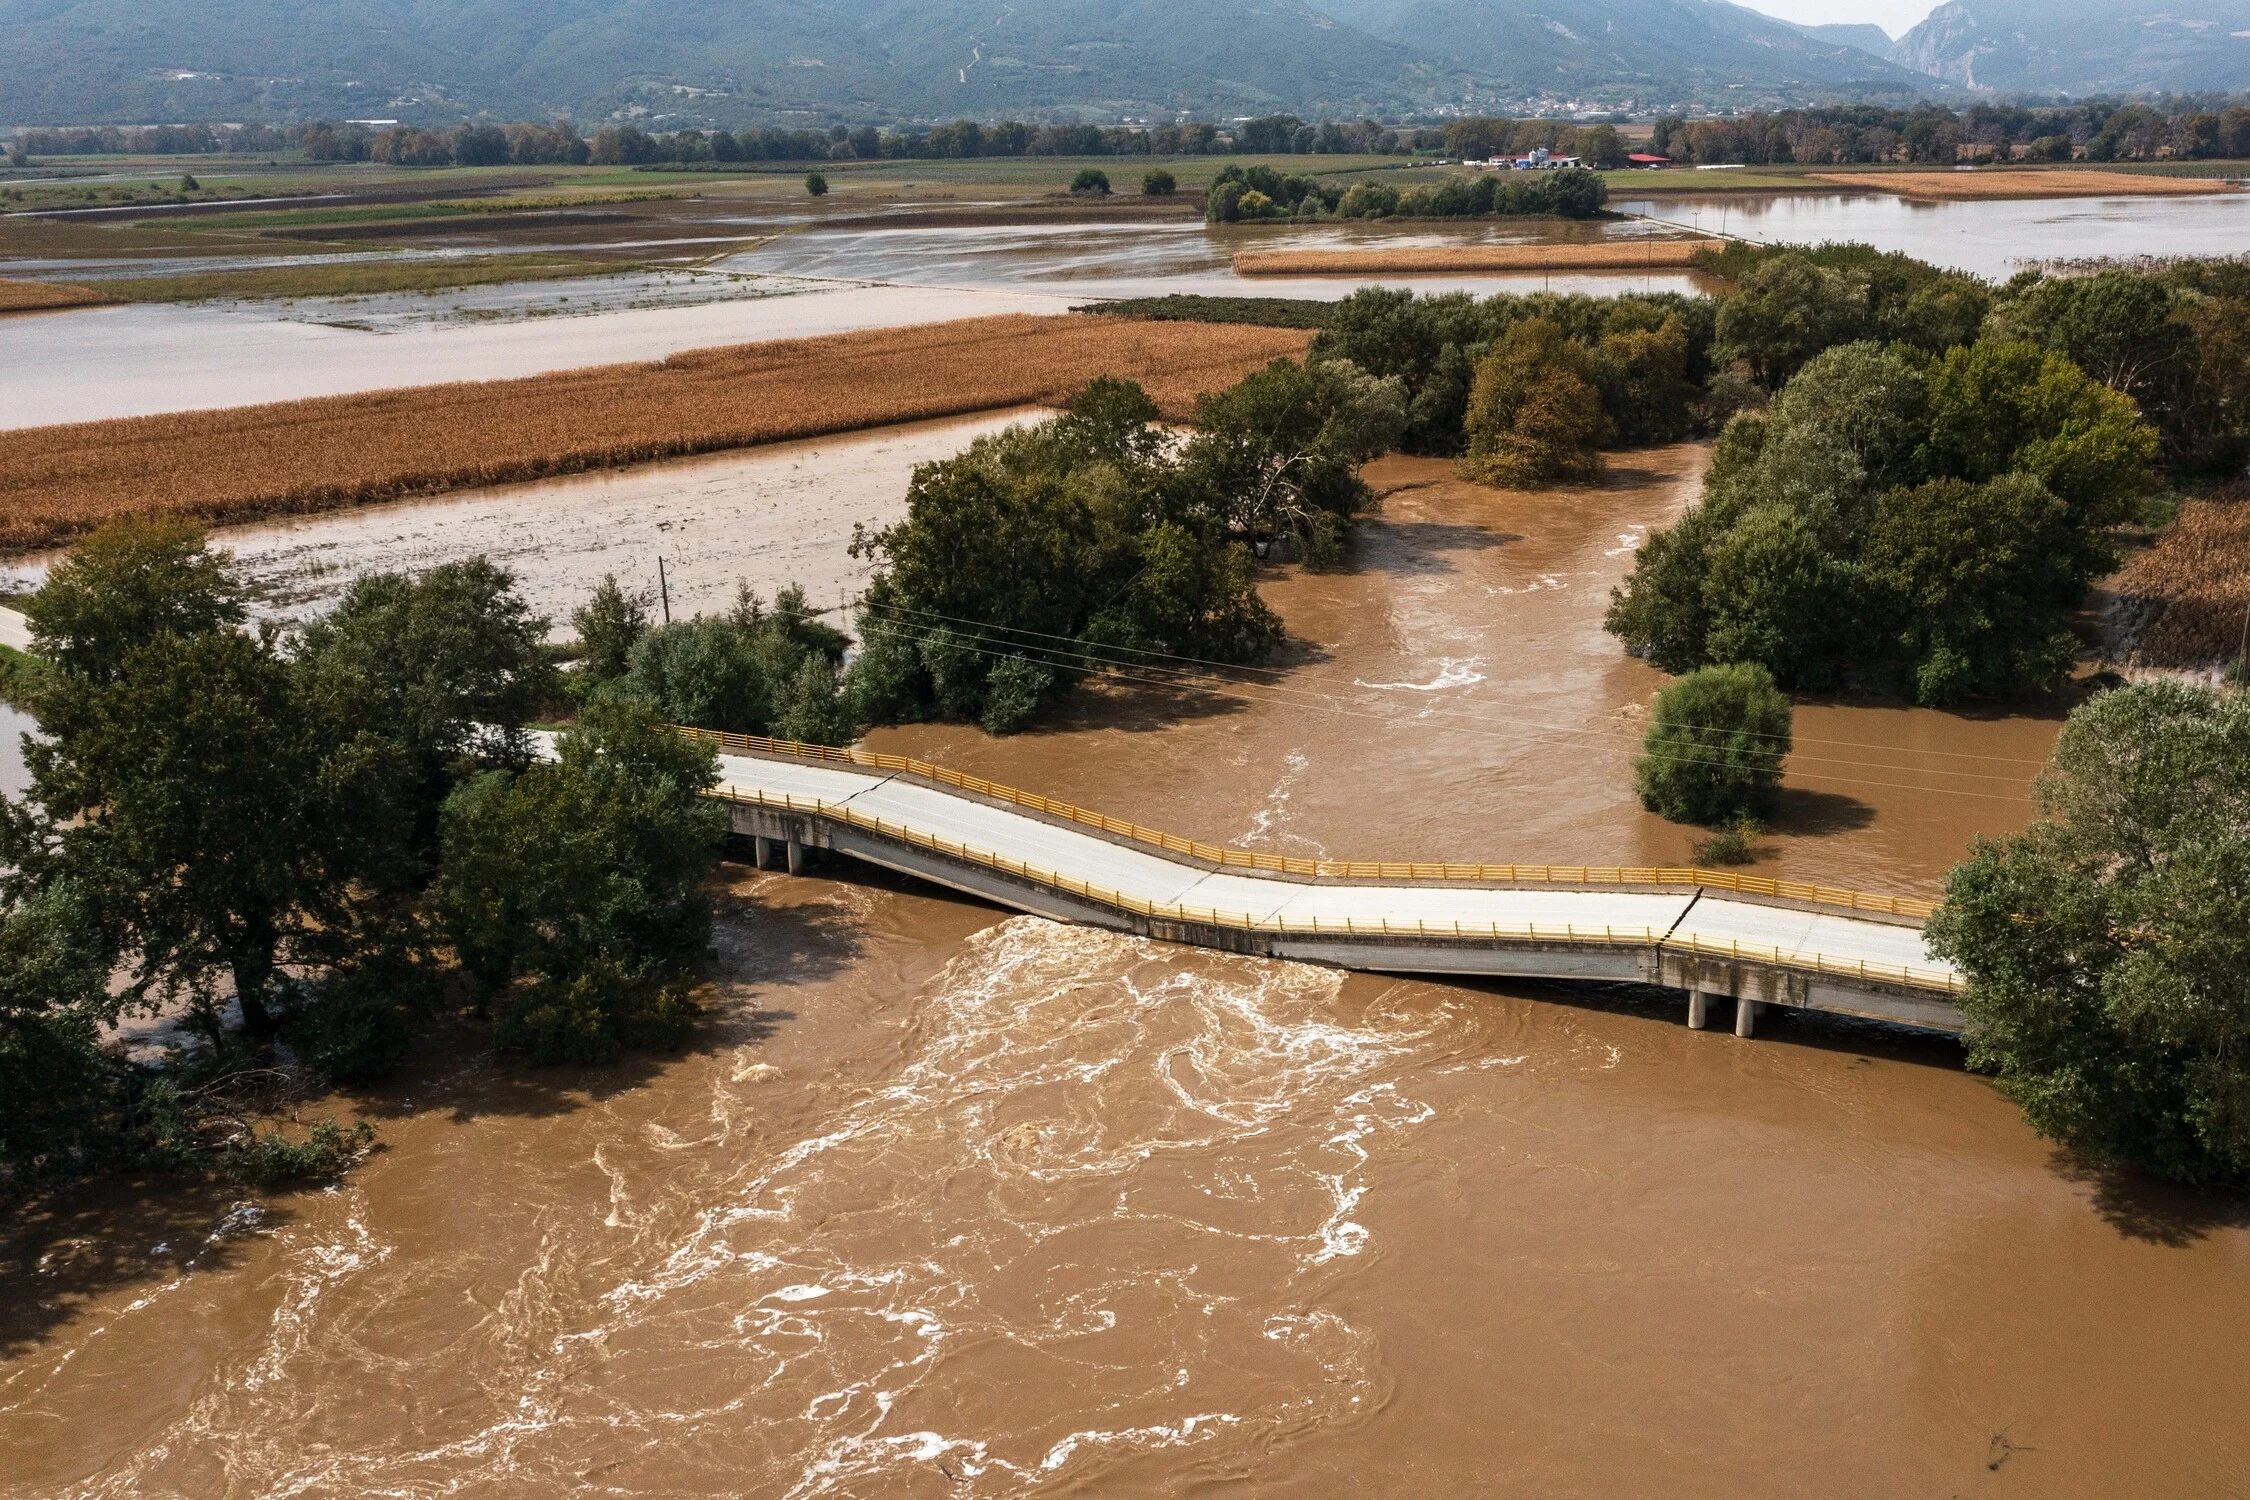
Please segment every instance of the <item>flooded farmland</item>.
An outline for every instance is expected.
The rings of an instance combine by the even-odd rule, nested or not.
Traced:
[[[2250,1471],[2236,1394],[2250,1374],[2250,1230],[2221,1203],[2085,1173],[2052,1155],[1944,1040],[1782,1015],[1753,1043],[1684,1029],[1676,1003],[1636,992],[1398,980],[1195,952],[1022,918],[847,866],[802,876],[732,872],[709,1028],[684,1056],[530,1074],[436,1044],[405,1080],[351,1104],[382,1121],[384,1150],[333,1189],[253,1203],[90,1204],[22,1227],[8,1249],[0,1495],[206,1496],[334,1493],[948,1495],[1388,1492],[1778,1496],[1853,1493],[2066,1497],[2230,1492]],[[1633,454],[1601,485],[1524,496],[1458,484],[1441,463],[1387,459],[1370,476],[1390,493],[1345,572],[1268,581],[1297,644],[1281,671],[1216,690],[1112,684],[1042,730],[1001,742],[941,725],[886,731],[876,739],[1196,835],[1285,851],[1613,860],[1676,858],[1681,834],[1640,814],[1624,788],[1637,711],[1659,679],[1599,634],[1600,605],[1640,539],[1693,493],[1701,448]],[[2043,754],[2056,722],[1850,706],[1809,709],[1766,869],[1928,893],[1971,833],[2021,821],[2004,785]]]
[[[1060,311],[1091,299],[1184,293],[1334,298],[1373,280],[1433,291],[1693,291],[1696,277],[1672,272],[1242,278],[1231,265],[1237,250],[1427,246],[1719,231],[1770,243],[1854,238],[2001,279],[2036,258],[2237,253],[2250,223],[2250,192],[2195,197],[1918,203],[1879,193],[1837,191],[1636,199],[1621,187],[1615,207],[1656,223],[1206,226],[1190,218],[1122,218],[1110,223],[1010,223],[994,204],[993,222],[922,223],[915,210],[934,206],[975,221],[974,204],[899,204],[829,223],[771,209],[681,204],[682,220],[643,249],[667,252],[672,269],[429,294],[98,308],[10,319],[10,360],[0,364],[0,429],[458,380],[504,378],[590,364],[662,357],[686,348],[1020,311]],[[470,235],[445,240],[445,254],[630,249],[614,225],[575,231]],[[71,276],[74,261],[0,259],[0,275]],[[248,255],[181,263],[202,272],[262,260]]]
[[[440,1033],[391,1085],[314,1105],[376,1120],[381,1149],[331,1188],[268,1196],[108,1182],[0,1229],[0,1497],[615,1496],[1389,1495],[2170,1497],[2250,1493],[2250,1221],[2235,1203],[2091,1170],[2039,1142],[1949,1040],[1776,1012],[1753,1041],[1686,1030],[1677,997],[1621,988],[1425,982],[1205,953],[1020,917],[856,866],[815,864],[805,876],[727,869],[706,1027],[685,1050],[594,1069],[526,1069]],[[1639,809],[1628,776],[1657,674],[1599,630],[1610,588],[1696,492],[1708,450],[1687,445],[1618,455],[1605,482],[1526,494],[1462,484],[1444,462],[1390,457],[1368,471],[1384,502],[1338,573],[1272,569],[1261,585],[1292,637],[1270,669],[1093,686],[1031,732],[1003,740],[957,725],[892,727],[871,742],[1238,848],[1346,857],[1678,864],[1691,835]],[[287,323],[250,308],[126,309],[11,321],[0,424],[100,415],[631,358],[823,321],[1066,306],[1090,287],[1231,290],[1216,236],[1145,225],[1099,235],[898,228],[801,236],[741,274],[924,281],[715,304],[386,332]],[[1023,414],[998,413],[223,531],[276,616],[318,611],[358,573],[491,554],[558,620],[604,572],[648,590],[663,556],[675,614],[799,580],[819,607],[859,584],[850,530],[900,515],[909,470]],[[1966,715],[1879,704],[1809,702],[1757,871],[1930,897],[1972,836],[2019,827],[2060,707]],[[1912,206],[1840,196],[1774,203],[1757,234],[1909,236],[1933,259],[1984,257],[1987,232],[2035,255],[2217,234],[2238,199],[2163,202]]]
[[[832,609],[863,586],[868,566],[846,554],[855,526],[877,530],[905,516],[905,489],[914,466],[953,455],[977,436],[1045,415],[1035,408],[959,420],[938,421],[452,495],[440,499],[366,507],[281,523],[223,528],[212,539],[233,553],[275,617],[301,618],[325,609],[362,571],[413,571],[482,554],[515,572],[526,599],[567,634],[569,614],[608,573],[658,604],[660,555],[674,614],[725,613],[742,584],[769,600],[784,584],[799,583],[817,609]]]

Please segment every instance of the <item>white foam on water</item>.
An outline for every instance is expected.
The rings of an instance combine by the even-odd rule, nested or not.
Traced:
[[[1310,759],[1302,750],[1292,749],[1283,758],[1283,773],[1268,794],[1265,805],[1251,813],[1249,830],[1233,841],[1237,847],[1251,847],[1278,842],[1300,845],[1310,848],[1316,857],[1327,858],[1325,845],[1283,827],[1289,816],[1289,803],[1300,781],[1310,766]]]
[[[1322,1305],[1383,1234],[1371,1169],[1433,1114],[1394,1074],[1457,1025],[1447,1007],[1339,1012],[1340,973],[1325,968],[1208,954],[1020,917],[978,933],[915,1000],[895,1066],[795,1141],[761,1139],[749,1123],[695,1143],[638,1128],[614,1137],[664,1165],[632,1167],[624,1150],[593,1153],[611,1186],[610,1212],[550,1224],[449,1360],[469,1372],[443,1403],[373,1438],[321,1405],[355,1367],[407,1391],[424,1355],[374,1354],[357,1333],[383,1295],[336,1296],[353,1278],[414,1275],[365,1225],[355,1203],[286,1251],[281,1300],[257,1357],[213,1373],[189,1411],[83,1494],[179,1493],[154,1481],[215,1463],[259,1495],[561,1493],[596,1482],[607,1493],[717,1491],[806,1497],[905,1492],[943,1480],[949,1493],[1008,1497],[1064,1483],[1088,1484],[1133,1455],[1214,1444],[1242,1452],[1368,1408],[1385,1390],[1372,1335]]]
[[[1486,680],[1485,674],[1473,670],[1482,658],[1440,658],[1438,674],[1427,682],[1371,682],[1355,679],[1355,686],[1384,691],[1437,692],[1476,684]]]

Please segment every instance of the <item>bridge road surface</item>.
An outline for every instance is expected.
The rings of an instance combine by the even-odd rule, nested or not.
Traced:
[[[1687,947],[1699,952],[1739,945],[1842,967],[1860,963],[1885,971],[1912,970],[1940,988],[1958,972],[1928,951],[1918,925],[1751,900],[1687,886],[1632,891],[1425,884],[1356,884],[1208,868],[925,783],[908,775],[791,759],[721,754],[721,794],[823,803],[1115,892],[1135,902],[1213,910],[1223,919],[1342,931],[1348,921],[1362,933],[1388,922],[1394,932],[1507,929],[1582,933]],[[1488,972],[1426,952],[1364,963],[1336,958],[1343,966],[1426,972]],[[961,885],[991,900],[1038,910],[990,885]],[[1883,1011],[1843,1005],[1828,1007],[1872,1015]],[[1960,1023],[1940,1017],[1933,1023],[1952,1031]]]

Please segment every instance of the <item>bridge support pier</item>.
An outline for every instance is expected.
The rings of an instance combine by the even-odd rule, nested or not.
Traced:
[[[1735,1036],[1746,1038],[1753,1036],[1755,1019],[1759,1007],[1759,1003],[1746,998],[1736,1000],[1735,1027]]]
[[[791,838],[786,841],[786,862],[788,873],[794,875],[801,873],[803,858],[803,845],[798,839]]]
[[[770,860],[770,840],[763,836],[752,836],[753,867],[761,871],[769,867]]]
[[[1690,1029],[1700,1030],[1706,1029],[1708,997],[1704,991],[1692,989],[1689,993],[1687,1024]]]

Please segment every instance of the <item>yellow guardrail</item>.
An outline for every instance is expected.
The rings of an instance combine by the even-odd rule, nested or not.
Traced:
[[[1247,851],[1196,841],[909,757],[683,727],[680,732],[727,750],[841,764],[905,774],[1099,830],[1103,833],[1218,866],[1325,879],[1452,882],[1457,883],[1697,887],[1922,920],[1936,910],[1936,902],[1694,867],[1615,867],[1320,860]]]
[[[840,803],[724,787],[715,794],[726,801],[823,817],[1114,909],[1151,919],[1195,923],[1254,933],[1331,937],[1480,939],[1489,941],[1562,942],[1611,946],[1654,946],[1661,950],[1764,963],[1806,972],[1890,983],[1955,994],[1960,981],[1949,973],[1830,958],[1822,954],[1750,944],[1670,938],[1655,929],[1571,924],[1558,926],[1406,922],[1297,920],[1149,901],[957,841],[944,839]]]

